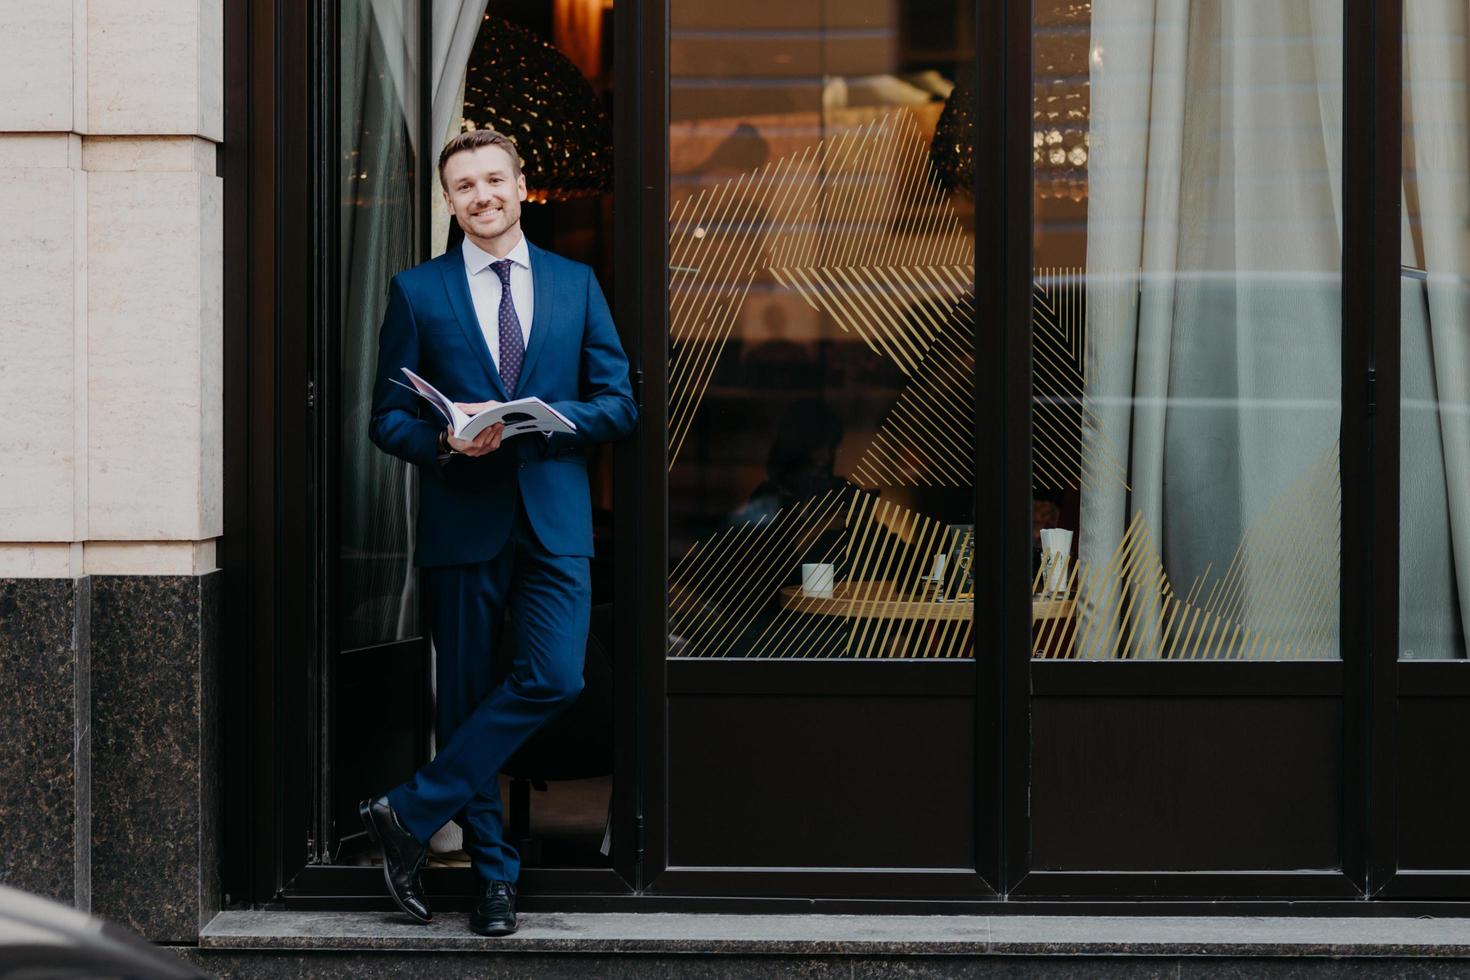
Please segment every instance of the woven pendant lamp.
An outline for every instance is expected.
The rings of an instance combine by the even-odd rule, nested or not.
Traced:
[[[530,200],[540,202],[596,196],[612,189],[612,146],[610,122],[589,82],[558,49],[528,30],[503,19],[486,15],[475,41],[467,66],[463,114],[465,130],[492,128],[516,141]]]
[[[945,189],[973,192],[974,171],[975,134],[973,116],[973,93],[969,77],[970,71],[958,73],[957,81],[940,115],[930,149],[931,159]]]

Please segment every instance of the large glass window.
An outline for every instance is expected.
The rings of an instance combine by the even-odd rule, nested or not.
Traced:
[[[1401,321],[1400,650],[1402,659],[1463,658],[1470,656],[1466,625],[1470,618],[1470,286],[1470,95],[1470,20],[1465,3],[1448,0],[1407,0],[1404,6],[1404,227],[1402,239]]]
[[[983,321],[974,304],[969,77],[974,73],[972,4],[953,0],[811,0],[752,4],[675,0],[670,7],[669,413],[670,656],[694,658],[951,658],[971,656],[973,499],[973,335]]]
[[[1283,0],[1274,3],[1039,0],[1035,7],[1034,113],[1033,504],[1034,657],[1086,659],[1318,659],[1339,657],[1342,172],[1342,5],[1334,0]]]

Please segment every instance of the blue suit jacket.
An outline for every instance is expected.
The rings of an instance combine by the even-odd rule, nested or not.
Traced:
[[[418,465],[421,474],[415,565],[434,566],[478,562],[494,557],[508,540],[519,496],[540,542],[551,554],[591,556],[593,547],[586,451],[589,444],[629,436],[636,421],[627,361],[606,302],[591,268],[530,245],[529,249],[534,293],[533,319],[516,397],[539,396],[576,424],[577,434],[547,437],[534,433],[506,439],[497,451],[475,459],[456,455],[440,463],[436,440],[446,424],[432,405],[391,381],[404,380],[400,367],[410,367],[454,401],[508,400],[474,311],[462,255],[458,248],[393,277],[381,333],[369,437],[380,449]]]

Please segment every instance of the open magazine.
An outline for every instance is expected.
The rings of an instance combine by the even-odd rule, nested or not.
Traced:
[[[539,398],[531,397],[500,403],[472,415],[465,412],[428,382],[406,367],[401,367],[402,373],[411,381],[411,386],[394,380],[396,384],[414,392],[430,402],[452,426],[455,437],[464,440],[470,440],[494,424],[504,422],[503,438],[534,432],[550,434],[576,432],[576,425]]]

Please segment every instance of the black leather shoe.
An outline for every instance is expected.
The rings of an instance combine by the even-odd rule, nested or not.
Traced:
[[[484,886],[480,899],[470,917],[470,929],[481,936],[505,936],[516,932],[518,924],[515,908],[516,886],[507,881],[492,881]]]
[[[390,894],[400,909],[421,923],[429,923],[433,913],[424,899],[419,874],[429,851],[427,846],[419,842],[402,826],[385,795],[359,803],[359,814],[370,839],[381,848],[383,859],[383,873]]]

